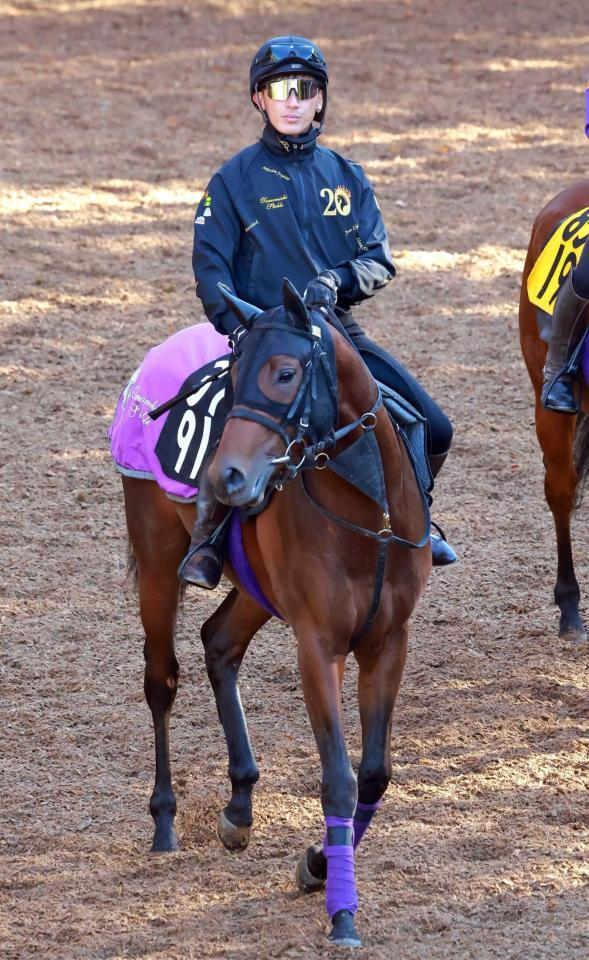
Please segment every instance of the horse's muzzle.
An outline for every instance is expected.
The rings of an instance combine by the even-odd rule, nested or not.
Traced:
[[[274,463],[266,461],[262,469],[258,470],[251,469],[247,472],[235,463],[227,463],[221,466],[214,481],[214,489],[217,499],[226,504],[233,507],[252,506],[261,502],[265,494],[269,481],[276,469]]]
[[[247,484],[247,479],[245,475],[239,468],[229,465],[222,473],[221,480],[224,492],[231,498],[241,495],[246,488]]]

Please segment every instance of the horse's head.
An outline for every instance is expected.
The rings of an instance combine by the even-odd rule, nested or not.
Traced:
[[[301,297],[286,279],[283,288],[283,306],[261,312],[221,289],[226,301],[248,332],[239,342],[233,372],[234,401],[216,454],[209,469],[209,475],[219,500],[233,506],[253,505],[261,501],[270,483],[278,484],[287,471],[294,476],[296,463],[320,442],[332,436],[338,415],[338,404],[333,341],[326,322],[316,313],[311,317]]]

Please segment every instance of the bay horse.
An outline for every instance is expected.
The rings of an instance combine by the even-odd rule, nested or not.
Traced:
[[[586,416],[589,411],[589,398],[586,386],[582,388],[581,411],[577,417],[545,410],[540,401],[547,344],[540,334],[536,304],[531,302],[528,290],[528,279],[542,251],[558,225],[573,214],[589,206],[589,180],[583,180],[572,185],[553,198],[541,211],[534,222],[522,278],[519,311],[520,344],[535,394],[535,421],[537,437],[543,454],[545,470],[545,496],[555,522],[557,550],[557,574],[554,592],[555,601],[560,609],[559,634],[563,639],[574,642],[586,640],[587,634],[579,609],[580,589],[575,575],[571,541],[570,521],[577,497],[579,481],[584,479],[589,467],[589,431]],[[575,260],[574,251],[569,257],[554,265],[554,276],[562,282]]]
[[[296,877],[300,890],[326,889],[326,908],[332,922],[330,940],[339,945],[360,946],[354,923],[357,900],[353,855],[391,780],[390,746],[392,713],[406,659],[409,619],[426,585],[431,566],[427,504],[402,436],[383,407],[379,388],[348,338],[317,313],[309,314],[297,291],[285,280],[282,306],[263,312],[223,294],[248,333],[239,342],[232,367],[233,403],[208,472],[220,502],[240,510],[242,546],[266,602],[265,607],[248,594],[229,554],[224,573],[235,586],[201,630],[206,666],[227,744],[232,797],[218,817],[218,836],[228,849],[243,849],[249,841],[252,819],[252,790],[259,776],[238,691],[238,672],[251,639],[274,612],[293,627],[304,696],[322,767],[321,797],[326,826],[324,844],[309,847],[297,865]],[[195,507],[171,501],[152,480],[123,477],[128,531],[138,573],[140,613],[145,633],[145,695],[152,713],[155,734],[156,774],[150,809],[155,822],[153,851],[177,849],[174,821],[176,805],[170,770],[169,720],[178,684],[178,665],[174,652],[174,625],[179,592],[176,570],[187,548]],[[352,769],[342,729],[341,694],[346,658],[352,649],[359,667],[358,696],[363,748],[357,778]],[[249,506],[258,511],[246,518]]]

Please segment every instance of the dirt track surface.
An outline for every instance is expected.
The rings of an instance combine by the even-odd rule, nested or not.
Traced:
[[[324,2],[199,2],[0,0],[2,283],[1,307],[2,649],[0,664],[2,735],[0,949],[6,958],[311,958],[331,955],[322,895],[306,898],[294,889],[294,865],[305,844],[321,835],[318,761],[298,682],[292,634],[276,622],[260,632],[243,667],[242,694],[261,771],[251,846],[237,857],[222,850],[215,836],[215,816],[227,797],[225,747],[204,668],[198,627],[223,596],[189,596],[177,635],[182,682],[171,726],[181,854],[150,858],[151,822],[147,808],[153,775],[151,723],[142,692],[142,636],[133,595],[124,580],[126,538],[120,486],[110,464],[105,434],[119,390],[147,348],[201,316],[194,299],[190,262],[193,207],[220,162],[258,136],[258,121],[246,98],[248,61],[263,38],[295,30],[318,40],[332,64],[327,145],[363,163],[376,188],[398,263],[398,279],[357,316],[378,340],[393,350],[445,406],[457,427],[453,452],[436,490],[435,513],[460,551],[460,566],[434,574],[412,629],[410,655],[395,719],[393,784],[357,859],[363,958],[582,959],[589,955],[587,868],[587,646],[571,648],[559,640],[552,594],[555,566],[553,523],[543,502],[541,461],[533,433],[532,395],[516,341],[518,285],[532,220],[549,197],[588,172],[589,147],[582,130],[588,32],[586,2]],[[351,663],[344,691],[351,756],[358,762],[359,734]],[[576,522],[575,537],[579,582],[589,585],[586,525]]]

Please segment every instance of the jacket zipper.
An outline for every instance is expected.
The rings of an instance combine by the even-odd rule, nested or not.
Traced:
[[[304,177],[300,176],[299,171],[300,160],[295,160],[292,166],[296,166],[297,181],[299,185],[299,194],[302,200],[302,208],[300,221],[302,234],[307,250],[309,250],[308,212],[309,208],[307,202],[307,194],[304,181]]]

